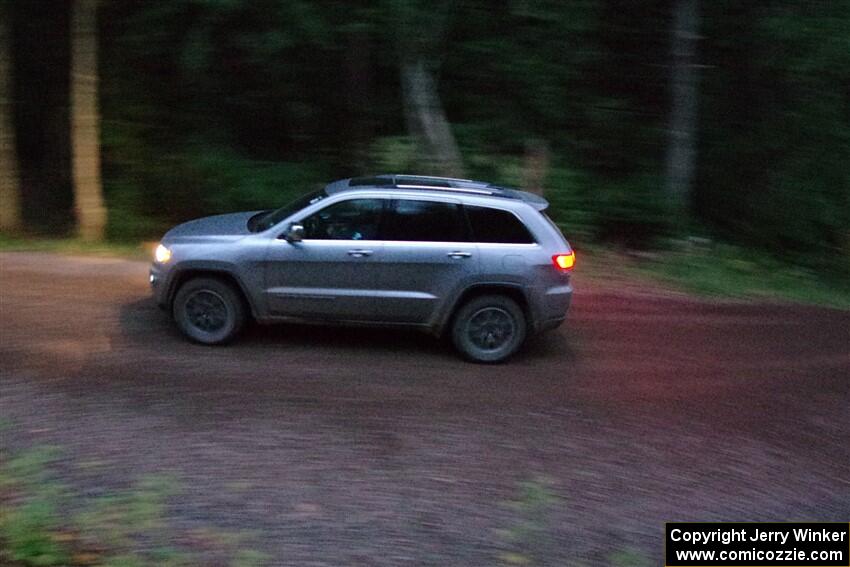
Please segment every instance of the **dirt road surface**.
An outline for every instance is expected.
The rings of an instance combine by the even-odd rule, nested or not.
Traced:
[[[127,486],[144,474],[170,472],[183,479],[172,510],[177,526],[216,526],[230,530],[256,530],[257,546],[270,554],[274,565],[495,565],[504,551],[517,550],[543,564],[564,565],[579,560],[603,566],[612,550],[634,549],[660,564],[664,521],[850,520],[850,312],[777,304],[729,304],[647,293],[604,291],[579,284],[571,317],[563,328],[537,339],[507,365],[483,366],[461,362],[447,345],[417,333],[291,327],[253,328],[239,343],[222,349],[187,344],[149,298],[145,264],[121,260],[4,252],[0,257],[0,414],[6,424],[1,445],[7,451],[40,443],[64,447],[69,480],[89,494]],[[555,495],[547,511],[535,517],[536,535],[514,542],[522,516],[506,502],[517,498],[519,483],[544,477]]]

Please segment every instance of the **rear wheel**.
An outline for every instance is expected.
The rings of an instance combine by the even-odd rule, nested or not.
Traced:
[[[215,278],[194,278],[183,284],[178,291],[173,304],[173,316],[181,331],[188,337],[197,342],[210,345],[226,343],[236,337],[243,327],[247,318],[246,310],[239,292],[226,282]]]
[[[461,307],[454,319],[452,333],[454,345],[464,356],[473,361],[493,363],[503,361],[515,353],[525,340],[526,334],[526,321],[522,310],[516,302],[506,296],[498,295],[487,295],[472,299]]]

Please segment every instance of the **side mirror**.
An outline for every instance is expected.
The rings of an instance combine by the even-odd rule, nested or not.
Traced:
[[[295,223],[289,226],[285,234],[285,238],[288,242],[293,243],[299,242],[303,240],[305,230],[303,225]]]

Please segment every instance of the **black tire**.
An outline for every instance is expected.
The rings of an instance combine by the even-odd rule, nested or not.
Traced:
[[[196,342],[209,345],[224,344],[234,339],[245,325],[247,318],[247,311],[240,292],[227,282],[216,278],[199,277],[188,280],[180,287],[175,297],[172,308],[173,317],[179,328],[187,337]]]
[[[460,308],[453,320],[452,329],[453,342],[458,351],[468,359],[476,362],[493,363],[504,361],[518,350],[526,338],[526,321],[523,311],[515,301],[503,295],[486,295],[471,299]]]

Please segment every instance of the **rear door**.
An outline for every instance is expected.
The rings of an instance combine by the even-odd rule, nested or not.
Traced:
[[[383,321],[418,324],[428,324],[443,303],[475,276],[479,260],[476,246],[469,242],[468,228],[460,203],[451,199],[411,198],[392,199],[383,219],[381,237],[384,244],[378,275],[376,311],[379,319]]]

